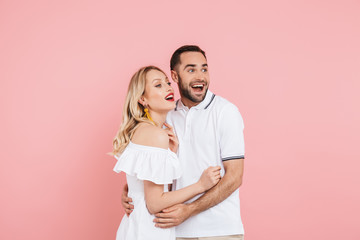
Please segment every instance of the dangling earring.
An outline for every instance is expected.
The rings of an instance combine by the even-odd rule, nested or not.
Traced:
[[[151,117],[149,113],[149,111],[146,105],[144,107],[145,117],[149,119],[149,120],[155,124],[155,123]]]

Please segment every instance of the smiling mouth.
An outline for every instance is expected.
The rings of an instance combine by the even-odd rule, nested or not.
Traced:
[[[205,84],[204,83],[198,84],[199,83],[191,85],[191,88],[195,90],[197,92],[201,91],[200,92],[204,89]]]
[[[165,98],[165,100],[170,101],[174,101],[174,94],[172,93],[170,94],[168,94]]]

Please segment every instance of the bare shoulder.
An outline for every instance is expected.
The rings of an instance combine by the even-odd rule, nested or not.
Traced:
[[[165,148],[163,149],[168,149],[169,145],[169,138],[166,132],[162,129],[153,125],[146,123],[140,123],[140,125],[136,130],[131,140],[132,142],[136,144],[154,147]]]

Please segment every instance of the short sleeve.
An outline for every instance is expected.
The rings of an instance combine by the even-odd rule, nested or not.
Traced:
[[[225,161],[235,159],[244,159],[245,154],[244,133],[243,135],[244,125],[243,120],[241,115],[237,107],[231,103],[227,103],[223,108],[220,115],[218,125],[219,123],[218,130],[219,128],[220,142],[221,157],[222,161]]]
[[[124,172],[129,175],[134,176],[141,180],[147,180],[153,182],[157,184],[171,184],[173,180],[179,178],[182,173],[180,166],[179,161],[175,153],[174,153],[168,149],[164,149],[134,144],[130,142],[128,146],[120,156],[115,156],[118,160],[113,170],[118,173],[120,172]]]

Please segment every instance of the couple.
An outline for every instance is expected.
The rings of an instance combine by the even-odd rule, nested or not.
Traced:
[[[134,74],[130,82],[123,112],[123,122],[113,142],[113,153],[118,160],[113,171],[126,173],[128,191],[124,190],[122,202],[125,208],[126,214],[123,218],[117,233],[117,240],[141,240],[224,239],[243,239],[244,232],[240,214],[239,187],[242,182],[244,155],[243,120],[236,106],[221,97],[217,96],[208,90],[209,76],[206,55],[198,46],[188,45],[181,47],[174,52],[170,61],[171,77],[178,85],[181,99],[175,102],[173,90],[165,73],[160,69],[153,66],[143,67]]]

